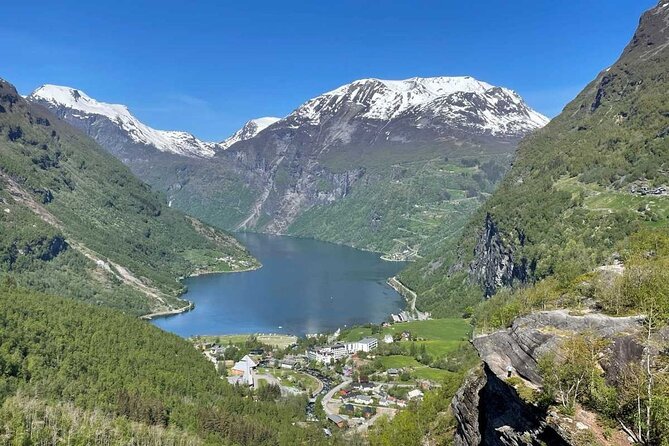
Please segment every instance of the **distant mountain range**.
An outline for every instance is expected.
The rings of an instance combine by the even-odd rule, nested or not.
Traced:
[[[433,77],[393,81],[374,79],[358,80],[309,100],[283,118],[263,118],[252,120],[228,139],[219,143],[203,142],[187,133],[155,130],[138,121],[125,106],[96,102],[78,89],[45,85],[28,96],[28,100],[46,107],[93,138],[124,162],[145,181],[166,192],[173,205],[222,228],[255,230],[272,233],[296,233],[383,251],[397,251],[391,233],[378,235],[366,234],[356,240],[347,239],[345,231],[335,233],[324,227],[332,223],[312,215],[363,190],[386,180],[385,170],[417,165],[449,158],[454,162],[463,157],[496,160],[501,168],[509,163],[508,155],[523,136],[545,125],[549,119],[530,108],[516,92],[468,77]],[[382,204],[360,192],[357,196],[374,209],[357,224],[362,233],[383,231],[385,217]],[[481,192],[491,191],[493,180],[485,184],[480,179],[475,188]],[[400,243],[418,249],[419,241],[410,237]],[[464,191],[469,186],[455,184],[452,189]]]

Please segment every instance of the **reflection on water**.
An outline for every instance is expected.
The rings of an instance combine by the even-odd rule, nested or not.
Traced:
[[[192,312],[153,321],[157,326],[180,335],[283,332],[298,334],[332,331],[339,327],[370,322],[378,323],[386,319],[390,313],[399,311],[404,305],[403,299],[386,284],[386,279],[396,274],[405,264],[381,261],[377,254],[312,240],[254,234],[240,234],[237,236],[264,265],[260,270],[242,273],[207,275],[186,279],[189,291],[185,297],[195,303],[196,307]]]

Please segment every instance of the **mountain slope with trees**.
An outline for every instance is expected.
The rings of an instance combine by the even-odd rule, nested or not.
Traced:
[[[24,287],[85,300],[91,303],[109,305],[138,314],[184,306],[177,298],[184,288],[176,279],[199,271],[227,271],[252,267],[257,263],[236,240],[170,208],[162,197],[135,178],[129,170],[94,142],[40,106],[26,102],[8,82],[0,81],[0,247],[0,280],[14,282]]]
[[[609,262],[619,243],[643,227],[667,227],[669,214],[669,198],[667,194],[669,159],[669,92],[667,88],[669,67],[669,32],[666,23],[669,7],[661,5],[643,15],[639,28],[617,62],[602,72],[547,126],[524,139],[520,144],[512,168],[498,189],[474,217],[458,242],[445,244],[403,272],[403,279],[418,292],[424,306],[445,309],[454,294],[467,297],[459,309],[476,302],[482,291],[489,296],[502,287],[529,283],[547,276],[554,276],[566,282],[582,273]]]
[[[83,444],[98,443],[103,437],[115,444],[126,444],[124,438],[132,438],[140,444],[185,444],[228,444],[233,445],[324,444],[326,439],[320,429],[293,425],[304,418],[304,400],[299,397],[256,402],[251,392],[223,381],[212,365],[188,342],[138,319],[110,309],[98,308],[71,300],[4,288],[0,293],[0,388],[0,439],[11,444],[43,444],[38,441],[48,434],[50,444],[57,437],[64,444],[71,444],[63,436],[69,432]],[[70,422],[79,427],[73,433]]]

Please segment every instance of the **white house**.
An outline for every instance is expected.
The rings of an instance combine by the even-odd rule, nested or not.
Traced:
[[[353,399],[354,402],[358,404],[363,404],[367,405],[372,403],[373,401],[372,397],[371,397],[367,395],[356,395]]]
[[[386,334],[384,337],[384,343],[389,344],[394,342],[393,336],[389,334]]]
[[[355,353],[361,351],[368,352],[378,347],[378,339],[371,337],[366,337],[358,341],[347,343],[346,347],[349,353]]]
[[[409,391],[407,395],[408,398],[411,399],[420,399],[423,397],[423,393],[421,390],[417,389],[412,389],[414,390]]]
[[[232,374],[238,376],[237,382],[241,384],[245,384],[251,387],[254,383],[254,379],[253,372],[257,365],[253,359],[246,355],[232,367]]]

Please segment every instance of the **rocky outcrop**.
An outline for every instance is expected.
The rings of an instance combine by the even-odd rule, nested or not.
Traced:
[[[542,445],[547,444],[559,446],[569,444],[544,418],[537,408],[524,402],[518,395],[513,387],[508,385],[484,364],[472,371],[454,397],[452,405],[457,424],[454,440],[456,446],[465,446],[482,445],[499,446]]]
[[[481,444],[481,429],[479,423],[479,417],[480,395],[487,382],[487,379],[482,364],[481,366],[471,370],[467,376],[464,382],[455,395],[452,402],[453,412],[457,422],[456,426],[455,443],[456,446],[464,446]]]
[[[534,265],[530,263],[524,258],[517,259],[514,248],[504,238],[492,216],[487,214],[485,220],[485,224],[474,250],[474,260],[470,263],[469,272],[471,280],[482,287],[486,296],[491,296],[501,287],[511,285],[515,282],[525,283],[534,269]],[[518,240],[521,246],[524,244],[525,237],[522,231],[518,231]]]
[[[506,381],[510,366],[512,375],[521,378],[525,385],[532,389],[540,389],[542,382],[537,365],[542,355],[559,349],[559,344],[567,335],[588,333],[611,340],[611,344],[602,364],[607,379],[614,379],[616,372],[629,362],[641,357],[644,348],[635,340],[642,326],[643,317],[612,317],[594,313],[574,316],[565,310],[536,312],[516,319],[510,328],[473,338],[473,344],[483,361],[481,368],[472,371],[453,399],[452,407],[457,421],[456,445],[569,445],[569,430],[555,423],[555,417],[550,417],[536,406],[521,398],[513,385]]]

